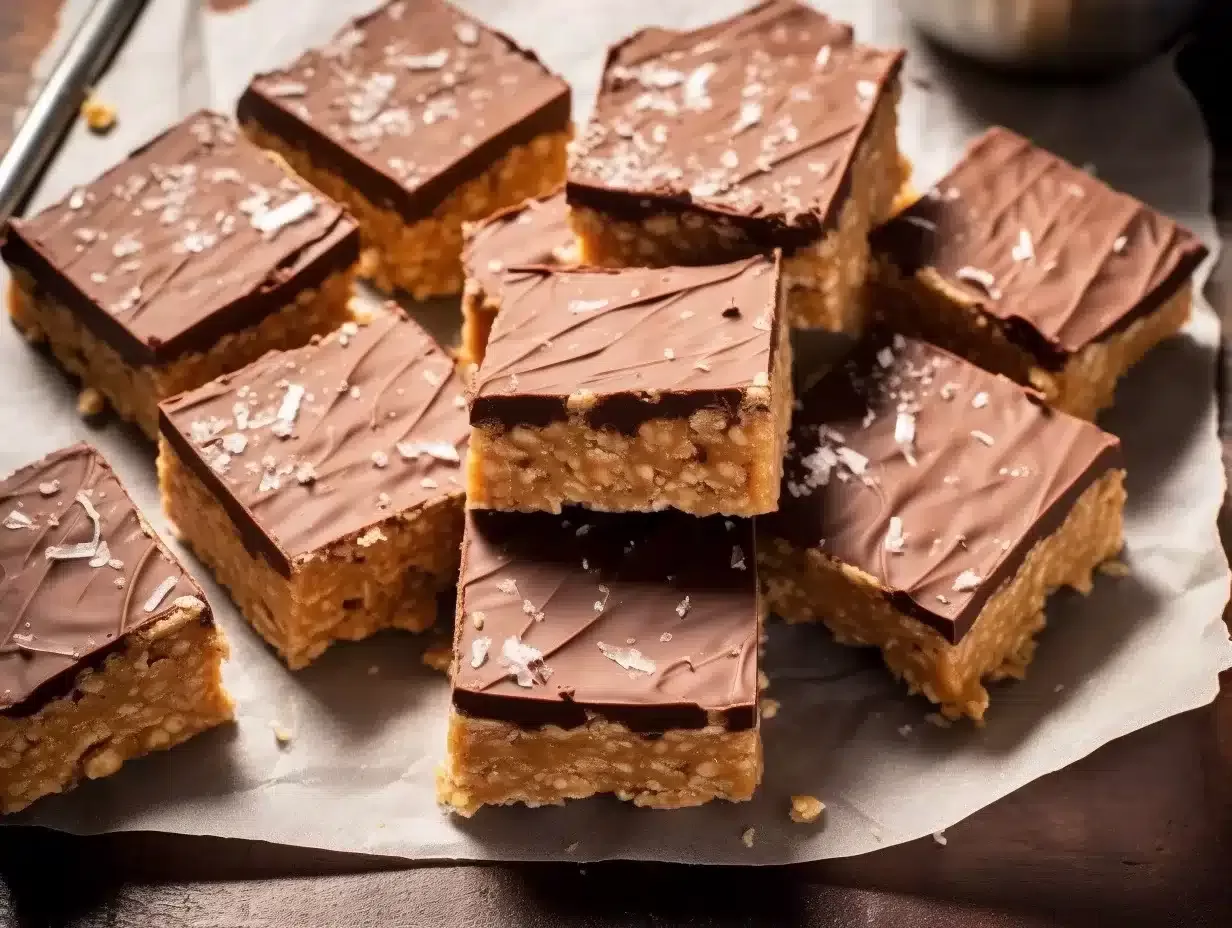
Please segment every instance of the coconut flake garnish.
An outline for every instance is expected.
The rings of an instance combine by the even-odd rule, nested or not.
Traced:
[[[605,585],[599,584],[598,589],[603,596],[602,600],[596,600],[593,605],[593,609],[597,615],[602,614],[610,597],[610,588]]]
[[[1028,230],[1024,228],[1020,228],[1018,238],[1016,243],[1011,250],[1011,257],[1016,261],[1023,262],[1035,259],[1035,250],[1031,235]]]
[[[108,544],[105,540],[101,540],[95,554],[89,561],[89,566],[93,568],[100,568],[108,565],[111,559],[111,555]]]
[[[762,105],[754,100],[742,104],[739,116],[731,129],[731,134],[736,135],[756,125],[761,121],[763,110]]]
[[[460,43],[469,46],[473,46],[477,44],[479,39],[479,30],[473,23],[467,22],[460,22],[455,25],[454,29],[455,35]]]
[[[915,417],[911,412],[899,411],[896,418],[894,435],[895,441],[903,455],[911,466],[917,466],[917,462],[914,456],[914,444],[916,432],[916,424]]]
[[[996,279],[989,271],[971,266],[965,266],[958,269],[955,274],[958,279],[979,286],[991,298],[998,301],[1001,297],[1001,292],[996,285]]]
[[[482,666],[487,658],[491,643],[490,637],[480,637],[473,640],[471,648],[471,667],[476,669]]]
[[[890,348],[886,347],[880,349],[876,354],[876,358],[879,364],[883,368],[887,368],[891,367],[894,361],[894,356],[893,352]]]
[[[264,93],[270,96],[281,98],[304,96],[307,92],[307,87],[303,82],[289,81],[282,82],[266,85],[261,89]]]
[[[656,672],[657,668],[655,662],[641,653],[638,649],[630,647],[615,647],[600,641],[598,646],[604,656],[613,661],[627,671],[649,674]]]
[[[974,409],[980,409],[986,407],[989,401],[989,397],[988,393],[984,391],[980,391],[973,396],[971,404]]]
[[[706,62],[690,73],[684,84],[683,93],[683,102],[688,109],[699,111],[710,109],[712,103],[707,91],[707,84],[711,76],[715,73],[717,66],[712,62]]]
[[[498,590],[507,595],[517,595],[518,591],[516,581],[511,578],[506,578],[498,583]]]
[[[27,515],[19,510],[14,509],[4,519],[3,524],[5,528],[14,530],[32,527],[35,523]]]
[[[93,558],[98,550],[101,537],[101,518],[91,502],[84,494],[78,493],[74,498],[84,509],[93,524],[93,537],[91,542],[64,546],[58,545],[49,546],[45,551],[45,557],[49,560],[63,560],[87,558]]]
[[[237,432],[228,434],[223,437],[221,444],[224,450],[232,454],[238,454],[243,453],[247,446],[248,441],[247,437]]]
[[[902,217],[904,222],[925,230],[931,232],[935,232],[937,227],[935,222],[922,217],[909,215]]]
[[[835,453],[839,461],[843,464],[853,473],[859,476],[864,474],[866,470],[868,462],[868,458],[850,448],[844,446],[836,449]]]
[[[687,615],[691,608],[690,596],[686,595],[682,601],[677,606],[675,610],[679,618],[683,618]]]
[[[574,313],[581,313],[595,311],[603,308],[607,306],[609,301],[605,299],[599,299],[597,300],[571,300],[568,305],[569,312]]]
[[[971,570],[963,570],[956,578],[951,589],[956,592],[969,592],[974,590],[982,583],[982,579],[978,574]]]
[[[831,46],[827,44],[822,46],[816,55],[814,64],[818,68],[825,68],[830,61],[832,50]]]
[[[903,530],[902,521],[900,517],[895,516],[890,518],[887,533],[884,540],[884,547],[886,551],[896,554],[902,554],[904,549],[905,537]]]
[[[301,403],[305,393],[305,386],[293,383],[288,385],[287,389],[276,415],[277,420],[282,423],[288,428],[293,425],[298,415]]]
[[[545,684],[552,671],[544,665],[542,652],[535,648],[524,643],[517,636],[510,636],[503,642],[501,652],[501,664],[508,668],[518,685],[525,688],[532,688],[536,683]]]
[[[733,546],[730,565],[733,569],[746,570],[744,554],[740,546]]]
[[[250,220],[252,226],[266,236],[272,235],[287,226],[303,220],[314,213],[316,209],[316,201],[312,194],[305,192],[297,195],[276,208],[255,213]]]
[[[857,94],[861,101],[866,102],[870,101],[877,95],[878,86],[876,82],[869,80],[861,80],[856,82],[856,88]]]
[[[1112,247],[1113,252],[1117,254],[1122,254],[1128,242],[1128,238],[1126,235],[1122,235],[1114,240]]]
[[[424,70],[437,70],[443,67],[448,61],[449,53],[447,49],[442,48],[430,53],[421,55],[409,55],[403,56],[397,60],[409,70],[415,71]]]
[[[995,442],[994,438],[987,433],[981,430],[972,430],[970,433],[972,438],[973,438],[985,445],[991,447]]]
[[[173,590],[177,583],[177,577],[173,576],[168,576],[152,592],[143,605],[143,610],[147,613],[151,613],[155,611],[170,592]]]
[[[460,457],[455,446],[447,442],[427,441],[407,441],[397,443],[395,447],[399,454],[406,459],[413,459],[425,454],[440,461],[455,463],[460,463]]]

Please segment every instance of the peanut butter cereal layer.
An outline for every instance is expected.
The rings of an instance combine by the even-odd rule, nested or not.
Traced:
[[[1208,251],[1189,231],[1147,206],[1006,129],[997,126],[976,140],[951,172],[907,210],[874,232],[873,247],[879,261],[869,300],[873,311],[895,329],[929,339],[989,369],[1036,388],[1052,405],[1086,419],[1112,403],[1117,381],[1155,345],[1176,332],[1188,320],[1192,299],[1191,275]]]
[[[483,363],[474,377],[470,414],[473,430],[468,468],[468,505],[477,508],[557,512],[567,503],[608,511],[648,511],[671,507],[698,515],[722,514],[748,515],[773,511],[778,500],[783,448],[791,410],[791,360],[777,254],[709,267],[610,270],[525,267],[506,271],[501,284],[501,305]]]
[[[87,387],[99,391],[121,416],[136,423],[151,439],[157,437],[157,402],[249,363],[270,350],[297,347],[347,320],[352,273],[359,254],[359,230],[340,205],[306,184],[281,161],[246,141],[228,119],[200,111],[148,143],[119,165],[32,218],[10,221],[0,251],[12,274],[8,306],[14,322],[33,342],[46,341],[57,360]]]
[[[463,287],[461,256],[464,225],[528,198],[548,194],[564,181],[566,145],[571,135],[569,87],[526,50],[442,0],[397,0],[347,24],[325,47],[307,51],[285,68],[256,76],[238,103],[238,115],[246,131],[260,144],[279,152],[301,173],[348,205],[360,223],[364,239],[363,273],[385,289],[400,288],[417,298],[458,293]]]
[[[437,782],[440,801],[466,817],[484,805],[518,803],[542,805],[609,792],[643,807],[672,808],[751,797],[761,777],[758,711],[758,641],[762,613],[756,579],[753,531],[749,520],[701,519],[680,513],[606,514],[571,508],[562,515],[468,511],[456,620],[453,689],[446,762]]]
[[[455,581],[461,535],[463,494],[460,472],[469,434],[462,384],[446,354],[420,327],[391,304],[364,322],[349,322],[334,334],[296,351],[270,354],[245,369],[162,404],[159,473],[164,508],[186,541],[229,590],[243,614],[293,669],[307,665],[336,640],[356,640],[388,626],[420,631],[435,621],[437,593]]]
[[[858,332],[862,325],[860,293],[869,264],[868,231],[888,217],[895,197],[907,177],[895,140],[902,50],[883,50],[855,43],[851,29],[794,0],[769,0],[729,19],[691,32],[646,28],[609,50],[593,117],[572,152],[567,193],[584,263],[611,266],[715,264],[773,248],[782,248],[791,325]]]
[[[771,609],[790,621],[823,621],[843,643],[879,647],[894,674],[938,705],[946,717],[982,719],[990,701],[985,681],[1024,676],[1045,618],[1046,597],[1061,585],[1088,592],[1094,569],[1121,551],[1124,492],[1119,440],[1089,423],[1052,409],[1018,385],[928,344],[895,336],[873,340],[809,391],[794,419],[779,511],[759,522],[762,578]]]
[[[222,688],[220,670],[229,649],[200,588],[156,537],[106,462],[93,448],[80,444],[56,452],[0,480],[0,668],[0,813],[16,812],[40,798],[116,772],[126,760],[172,746],[232,718],[232,703]]]

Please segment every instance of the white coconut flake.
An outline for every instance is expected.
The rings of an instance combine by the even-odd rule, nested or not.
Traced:
[[[954,581],[952,588],[953,592],[969,592],[975,590],[982,582],[982,577],[973,571],[968,569],[961,572]]]
[[[902,217],[904,222],[930,232],[935,232],[937,227],[935,222],[922,217],[909,215]]]
[[[449,56],[449,50],[442,48],[430,53],[421,55],[408,55],[400,57],[399,62],[409,70],[416,71],[439,70],[447,63]],[[478,37],[476,33],[476,41]]]
[[[858,476],[864,474],[867,468],[868,460],[865,456],[845,446],[835,449],[835,454],[839,461],[849,469],[850,471]]]
[[[455,35],[460,43],[467,46],[473,46],[477,44],[479,39],[479,30],[473,23],[467,22],[460,22],[455,25],[454,30]]]
[[[963,266],[956,271],[955,276],[960,280],[977,285],[992,299],[997,300],[1001,298],[1001,292],[997,286],[995,277],[987,270],[970,266]]]
[[[861,101],[866,103],[872,100],[877,94],[878,86],[876,82],[868,80],[861,80],[856,82],[856,88],[857,94]]]
[[[248,441],[247,437],[237,432],[229,434],[223,437],[221,443],[224,450],[232,454],[239,454],[243,453],[247,446]]]
[[[99,547],[101,536],[101,519],[89,498],[80,492],[74,499],[83,507],[93,524],[93,536],[91,542],[64,546],[58,545],[49,546],[45,551],[45,557],[49,560],[68,560],[72,559],[93,558]]]
[[[471,667],[476,669],[482,666],[486,660],[490,649],[491,641],[490,637],[480,637],[472,640],[471,653]]]
[[[1112,249],[1114,253],[1119,254],[1123,253],[1128,243],[1128,238],[1126,235],[1122,235],[1113,241]]]
[[[5,518],[3,522],[4,527],[8,529],[17,530],[31,527],[35,524],[31,518],[19,510],[13,509]]]
[[[899,411],[896,416],[894,438],[904,456],[913,467],[917,465],[913,454],[916,431],[916,424],[915,417],[911,412]]]
[[[995,442],[994,438],[987,433],[981,430],[972,430],[970,433],[972,438],[973,438],[985,445],[991,447]]]
[[[111,559],[111,554],[107,542],[103,539],[99,544],[95,554],[89,561],[89,566],[97,569],[108,565]]]
[[[288,385],[275,418],[289,428],[296,421],[302,400],[305,394],[305,386],[293,383]]]
[[[894,356],[893,351],[887,347],[879,350],[876,355],[877,361],[882,368],[887,368],[891,367],[894,361]]]
[[[569,312],[574,313],[581,313],[595,311],[603,308],[607,306],[609,301],[604,299],[597,300],[571,300],[568,305]]]
[[[988,393],[984,391],[980,391],[973,396],[971,404],[974,409],[980,409],[986,407],[989,401],[989,397]]]
[[[406,459],[413,459],[426,455],[438,460],[453,463],[460,463],[460,457],[455,446],[447,442],[427,441],[398,442],[395,447],[399,454]]]
[[[158,609],[161,603],[177,584],[177,577],[173,576],[168,576],[153,590],[148,598],[143,605],[144,612],[151,613]]]
[[[744,554],[740,546],[733,546],[730,565],[733,569],[746,570]]]
[[[516,581],[511,578],[506,578],[498,583],[498,590],[507,595],[517,595],[518,591]]]
[[[641,653],[638,649],[630,647],[615,647],[600,641],[598,646],[604,656],[613,661],[627,671],[649,674],[656,672],[657,668],[655,662]]]
[[[1011,248],[1011,256],[1015,261],[1024,262],[1034,260],[1035,256],[1035,250],[1031,235],[1027,229],[1021,227],[1016,244]]]
[[[690,597],[686,595],[682,601],[677,605],[676,610],[678,617],[683,618],[687,615],[691,608]]]
[[[828,64],[832,54],[832,50],[831,46],[827,44],[822,46],[819,50],[815,58],[815,66],[818,68],[825,68]]]
[[[731,129],[731,134],[736,135],[756,125],[761,121],[763,110],[762,105],[754,100],[742,104],[739,116]]]
[[[264,235],[270,236],[287,226],[303,220],[314,213],[316,209],[316,201],[312,194],[303,192],[274,209],[257,212],[251,217],[250,224]]]
[[[279,98],[302,97],[307,93],[308,88],[304,83],[295,81],[283,81],[277,83],[269,84],[262,87],[262,92],[266,95]]]
[[[902,554],[904,550],[905,538],[903,531],[903,524],[900,517],[895,516],[890,518],[887,533],[884,540],[884,547],[886,551],[896,554]]]
[[[544,665],[542,653],[537,649],[524,643],[517,636],[510,636],[503,642],[501,652],[501,664],[508,668],[518,685],[525,688],[531,688],[537,683],[544,684],[550,675],[550,670]]]
[[[707,83],[718,67],[712,62],[706,62],[691,72],[685,81],[683,91],[683,101],[686,108],[697,111],[707,110],[711,107],[712,103],[707,91]]]

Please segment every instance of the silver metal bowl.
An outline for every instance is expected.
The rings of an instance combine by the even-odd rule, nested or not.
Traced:
[[[999,67],[1058,75],[1097,74],[1127,68],[1146,61],[1180,36],[1192,24],[1206,0],[898,0],[905,14],[921,31],[940,44],[968,57]]]

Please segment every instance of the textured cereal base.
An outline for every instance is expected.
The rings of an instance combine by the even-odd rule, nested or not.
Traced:
[[[360,640],[388,627],[421,632],[436,622],[438,593],[456,579],[462,528],[462,502],[460,494],[424,510],[392,516],[380,525],[382,538],[366,546],[352,538],[293,565],[290,578],[273,569],[265,559],[248,551],[223,507],[163,439],[160,444],[158,467],[163,508],[183,539],[228,590],[242,614],[293,670],[307,666],[337,640]]]
[[[449,722],[446,759],[437,779],[438,801],[467,818],[484,805],[523,803],[532,806],[558,804],[607,792],[636,805],[657,808],[680,808],[704,804],[716,798],[737,801],[750,799],[761,779],[762,758],[758,728],[732,732],[717,724],[696,730],[670,730],[651,738],[632,731],[623,725],[595,717],[580,727],[567,729],[552,725],[526,730],[507,722],[477,718],[452,709]]]
[[[183,391],[193,389],[256,360],[269,351],[293,349],[308,343],[314,336],[328,334],[351,318],[349,305],[353,275],[350,269],[330,275],[317,289],[300,291],[295,302],[261,319],[256,325],[222,336],[207,351],[184,354],[161,365],[131,365],[108,344],[98,339],[73,311],[39,292],[31,277],[14,268],[9,295],[9,311],[15,325],[33,342],[47,342],[54,356],[67,371],[102,394],[120,417],[137,425],[154,442],[158,436],[158,402]]]
[[[124,762],[156,750],[167,749],[233,717],[233,705],[222,687],[221,666],[229,651],[220,628],[200,622],[203,604],[193,597],[184,597],[158,622],[126,635],[116,650],[105,658],[100,666],[79,671],[69,692],[26,717],[0,716],[0,812],[16,812],[41,797],[70,790],[84,779],[95,779],[115,773]]]
[[[345,179],[313,161],[309,153],[249,120],[241,126],[254,143],[278,153],[307,181],[347,207],[359,223],[364,243],[360,274],[385,291],[403,290],[417,300],[458,294],[462,290],[464,275],[461,259],[464,223],[482,220],[498,210],[551,193],[565,181],[566,147],[572,135],[571,130],[541,134],[523,145],[514,146],[478,176],[458,186],[425,218],[408,223],[399,213],[372,202]]]
[[[1124,471],[1110,471],[1081,494],[1060,528],[1034,545],[1017,572],[992,595],[966,635],[953,646],[934,629],[894,609],[874,577],[825,556],[820,549],[797,549],[781,539],[768,538],[759,544],[759,566],[770,609],[789,622],[823,621],[842,644],[878,647],[895,676],[939,706],[946,718],[968,717],[980,722],[990,702],[983,681],[1024,676],[1035,649],[1035,637],[1045,624],[1045,603],[1050,593],[1064,585],[1088,593],[1096,567],[1120,553],[1123,535]]]

